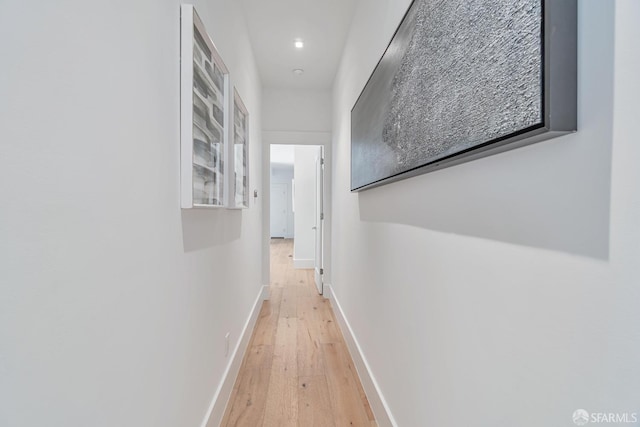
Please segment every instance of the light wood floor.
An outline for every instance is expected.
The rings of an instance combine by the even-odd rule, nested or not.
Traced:
[[[292,240],[272,239],[271,244],[271,299],[264,302],[256,326],[222,422],[221,426],[258,427],[282,427],[286,426],[309,427],[377,426],[328,300],[318,295],[314,283],[313,270],[294,270],[292,258],[293,248]]]

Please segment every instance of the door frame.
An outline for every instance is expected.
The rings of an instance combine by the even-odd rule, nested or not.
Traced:
[[[270,172],[270,148],[272,144],[281,145],[314,145],[323,147],[325,160],[324,169],[324,187],[323,200],[324,212],[323,245],[322,257],[324,273],[323,277],[325,298],[326,296],[326,285],[330,284],[331,264],[330,250],[331,246],[331,142],[331,132],[262,131],[263,146],[262,157],[262,209],[263,213],[262,218],[263,237],[262,242],[262,275],[263,285],[268,286],[270,282],[270,190],[271,183]]]
[[[324,237],[323,233],[324,227],[324,202],[323,198],[324,192],[324,168],[325,158],[323,146],[319,146],[318,155],[315,162],[316,175],[315,190],[315,223],[314,227],[315,233],[314,274],[314,280],[318,291],[321,296],[324,292],[324,266],[323,259]]]

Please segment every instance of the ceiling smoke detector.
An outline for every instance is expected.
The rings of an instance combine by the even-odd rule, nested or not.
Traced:
[[[292,70],[293,74],[298,75],[298,76],[303,74],[304,72],[304,70],[300,68],[297,68]]]

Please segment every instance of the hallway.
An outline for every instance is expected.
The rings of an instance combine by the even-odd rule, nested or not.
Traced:
[[[640,0],[530,0],[430,2],[426,0],[194,0],[64,1],[0,0],[0,205],[0,427],[217,427],[222,426],[509,427],[574,426],[589,413],[589,426],[609,415],[640,427],[640,150],[638,125],[640,90]],[[317,260],[293,253],[291,240],[271,240],[272,183],[287,187],[285,238],[295,236],[295,189],[301,194],[300,177],[271,169],[273,145],[323,146],[322,241],[322,262],[327,300],[317,294],[310,269]],[[454,165],[448,149],[492,149],[513,149]],[[577,131],[541,141],[558,119],[576,115]],[[358,171],[370,181],[377,172],[388,178],[352,192]],[[545,48],[570,35],[572,49],[566,56]],[[572,78],[549,80],[546,75],[570,62]],[[567,103],[561,116],[549,113],[550,99]],[[204,29],[187,25],[189,4]],[[554,13],[555,8],[572,9],[567,20]],[[413,175],[424,161],[430,173]],[[558,98],[557,87],[576,93]],[[530,140],[520,131],[541,133]],[[395,169],[413,166],[404,176]],[[318,197],[304,208],[320,206]]]
[[[294,270],[292,261],[293,241],[289,239],[273,239],[271,243],[271,298],[264,303],[250,343],[228,404],[222,426],[244,426],[248,427],[267,426],[281,427],[286,426],[317,427],[340,426],[377,426],[328,300],[318,295],[313,282],[313,270]]]

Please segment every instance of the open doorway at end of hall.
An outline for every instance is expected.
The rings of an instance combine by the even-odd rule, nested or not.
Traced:
[[[322,146],[306,145],[284,145],[272,144],[270,150],[270,232],[271,282],[283,283],[307,272],[312,279],[319,293],[323,294],[323,236],[324,214],[323,210],[324,180],[324,151]],[[297,270],[308,270],[303,272]]]

